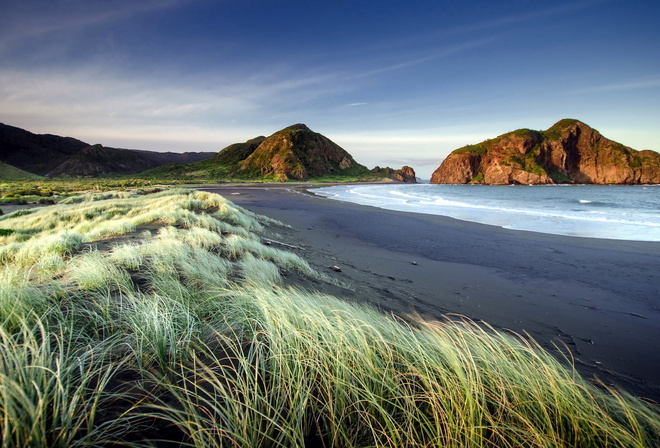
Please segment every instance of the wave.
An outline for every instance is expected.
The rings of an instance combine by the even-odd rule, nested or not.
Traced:
[[[650,196],[640,197],[638,193],[644,194],[643,189],[625,189],[609,190],[605,187],[579,187],[567,190],[569,193],[559,196],[542,187],[524,189],[476,186],[435,186],[421,184],[400,186],[338,186],[319,189],[317,193],[335,199],[388,209],[447,216],[463,220],[499,226],[504,228],[574,236],[653,241],[660,241],[660,199]]]

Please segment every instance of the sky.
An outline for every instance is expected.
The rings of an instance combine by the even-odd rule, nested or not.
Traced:
[[[544,130],[563,118],[576,118],[599,130],[605,136],[633,148],[660,150],[660,2],[645,0],[483,0],[331,1],[301,0],[3,0],[0,21],[0,122],[35,132],[75,137],[91,144],[161,151],[217,151],[230,144],[272,133],[299,122],[335,141],[367,167],[411,165],[426,180],[451,150],[521,128]]]

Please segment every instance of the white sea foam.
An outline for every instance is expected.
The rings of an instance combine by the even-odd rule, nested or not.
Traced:
[[[414,185],[382,185],[338,186],[319,189],[317,193],[331,198],[389,209],[447,216],[517,230],[524,230],[573,236],[652,241],[660,241],[660,189],[650,186],[573,186],[569,189],[556,186],[533,186],[529,188],[461,185],[438,185],[418,184]]]

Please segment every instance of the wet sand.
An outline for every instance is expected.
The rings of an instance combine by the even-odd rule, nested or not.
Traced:
[[[404,313],[415,312],[432,317],[455,313],[486,322],[494,327],[528,334],[549,350],[558,353],[556,345],[569,350],[578,371],[588,378],[596,377],[605,384],[618,386],[638,396],[660,402],[660,243],[656,243],[576,238],[510,230],[437,216],[392,211],[331,200],[305,193],[304,187],[257,186],[202,187],[219,194],[251,211],[271,217],[290,225],[291,229],[273,229],[269,238],[304,248],[297,252],[314,267],[352,286],[352,290],[314,283],[307,286],[353,301],[372,304],[387,312]],[[341,273],[328,269],[330,265],[341,267]]]

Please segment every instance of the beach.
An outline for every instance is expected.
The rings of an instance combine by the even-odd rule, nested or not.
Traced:
[[[615,385],[640,397],[660,402],[660,312],[657,301],[660,297],[660,243],[567,237],[506,229],[431,215],[391,211],[318,197],[307,185],[237,185],[200,188],[220,195],[251,211],[286,223],[291,228],[269,227],[264,235],[267,243],[294,251],[318,270],[337,280],[337,285],[324,282],[304,283],[299,286],[328,293],[349,301],[367,304],[400,315],[415,313],[431,319],[453,314],[484,322],[496,328],[527,335],[558,356],[564,353],[584,377],[600,379],[604,385]]]

